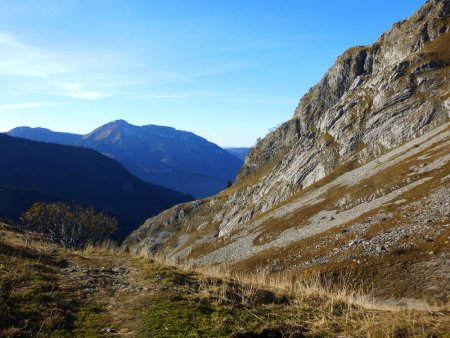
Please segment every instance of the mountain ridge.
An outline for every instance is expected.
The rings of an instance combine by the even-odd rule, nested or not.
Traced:
[[[229,180],[234,180],[236,175],[242,164],[242,161],[208,140],[191,132],[178,130],[171,127],[153,125],[135,126],[123,120],[116,120],[101,126],[86,135],[69,134],[54,132],[41,128],[36,129],[24,127],[16,128],[7,133],[13,136],[21,136],[39,141],[52,142],[94,149],[121,162],[127,169],[142,180],[167,187],[179,191],[186,192],[198,197],[204,197],[212,195],[223,189]]]

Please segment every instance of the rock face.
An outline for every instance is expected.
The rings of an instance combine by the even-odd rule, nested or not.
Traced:
[[[279,193],[273,202],[267,201],[260,203],[264,209],[281,200],[294,189],[305,187],[332,172],[335,167],[354,156],[361,163],[378,156],[387,149],[391,149],[444,122],[449,118],[448,84],[449,42],[449,1],[430,1],[409,20],[397,23],[371,46],[351,48],[339,57],[333,67],[329,69],[320,82],[301,99],[292,120],[266,137],[257,147],[253,148],[238,177],[238,181],[243,181],[250,175],[265,167],[275,154],[286,153],[274,172],[266,177],[265,192],[275,188]],[[440,66],[433,71],[416,72],[421,69],[429,69],[430,62]],[[274,194],[262,193],[266,200],[273,198]]]
[[[449,155],[450,79],[450,0],[430,0],[410,18],[396,24],[372,45],[355,47],[346,51],[326,73],[320,82],[301,99],[292,119],[288,121],[262,139],[248,154],[234,186],[209,199],[177,206],[149,220],[129,237],[125,244],[131,251],[146,248],[153,252],[158,251],[175,260],[186,260],[196,264],[227,263],[242,267],[270,271],[277,265],[287,269],[298,269],[316,264],[324,264],[324,259],[305,257],[297,252],[300,241],[305,249],[316,236],[357,224],[363,216],[373,213],[383,219],[384,204],[405,199],[407,204],[424,196],[411,197],[412,192],[425,191],[429,194],[450,194],[448,181],[440,181],[450,173]],[[429,164],[424,157],[434,158],[437,154],[444,157],[428,174],[416,172],[417,166]],[[379,240],[373,252],[384,253],[388,248]],[[341,262],[354,260],[348,249]],[[401,209],[392,207],[392,215],[402,214]],[[325,244],[318,243],[319,247],[310,249],[318,253]],[[283,258],[274,258],[280,253],[275,250],[284,250]],[[440,182],[442,191],[437,192],[436,182]],[[348,234],[341,238],[352,238]],[[446,217],[438,222],[446,222]],[[332,246],[328,250],[338,249]]]

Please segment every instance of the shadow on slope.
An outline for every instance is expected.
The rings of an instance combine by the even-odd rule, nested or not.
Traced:
[[[0,216],[16,219],[24,212],[31,202],[61,200],[75,201],[82,204],[91,205],[95,208],[117,217],[120,223],[120,230],[119,237],[123,238],[127,234],[142,223],[146,218],[168,208],[172,205],[192,200],[190,196],[155,185],[144,182],[133,176],[117,162],[93,150],[81,148],[31,141],[0,134],[0,156],[3,160],[0,171],[0,198],[8,203],[10,207],[4,207],[6,214]]]

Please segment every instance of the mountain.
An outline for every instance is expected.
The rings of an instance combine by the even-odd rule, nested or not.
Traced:
[[[70,146],[32,141],[0,134],[0,158],[3,159],[0,168],[0,216],[16,219],[36,201],[75,201],[79,203],[92,206],[100,210],[117,217],[120,223],[120,233],[118,237],[122,237],[129,233],[148,217],[175,204],[193,200],[190,196],[144,182],[130,174],[121,164],[93,150]]]
[[[211,195],[224,189],[226,182],[230,179],[234,180],[237,173],[243,163],[218,146],[192,133],[168,127],[150,125],[139,127],[129,124],[121,119],[105,125],[87,135],[77,144],[86,147],[93,148],[118,160],[133,173],[141,179],[175,189],[179,191],[188,192],[197,197],[203,197]]]
[[[146,250],[177,262],[185,262],[192,265],[225,264],[230,269],[268,274],[285,272],[301,274],[317,272],[356,283],[376,296],[390,298],[424,298],[446,303],[450,292],[449,276],[445,272],[450,252],[448,244],[450,213],[450,51],[450,0],[430,0],[411,17],[396,24],[371,45],[354,47],[346,51],[307,94],[302,97],[291,119],[259,141],[250,151],[234,185],[223,192],[211,198],[174,207],[148,220],[125,241],[124,246],[133,251]]]
[[[250,149],[251,148],[243,147],[234,148],[230,147],[226,147],[225,150],[236,157],[243,161],[245,161],[245,159]]]
[[[47,129],[22,127],[16,128],[7,133],[10,135],[40,141],[74,145],[94,149],[120,162],[133,174],[145,181],[188,193],[196,197],[204,197],[213,195],[224,189],[229,180],[234,180],[238,171],[242,165],[242,161],[213,143],[190,132],[180,131],[173,128],[153,125],[139,126],[132,125],[123,120],[118,120],[99,127],[87,135],[78,135],[52,132]]]
[[[75,134],[58,132],[54,132],[48,129],[43,128],[17,127],[6,133],[11,136],[24,138],[32,140],[51,143],[55,143],[65,145],[74,145],[82,139],[82,136]]]

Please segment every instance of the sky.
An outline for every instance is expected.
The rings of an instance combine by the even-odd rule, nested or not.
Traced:
[[[423,4],[424,0],[379,0],[375,1],[353,0],[314,0],[226,0],[222,1],[204,0],[0,0],[0,131],[6,131],[18,126],[46,127],[53,130],[85,134],[110,121],[124,119],[135,125],[157,124],[193,132],[221,146],[251,146],[270,129],[291,118],[301,96],[317,83],[341,53],[352,46],[371,44],[395,22],[406,18]]]

